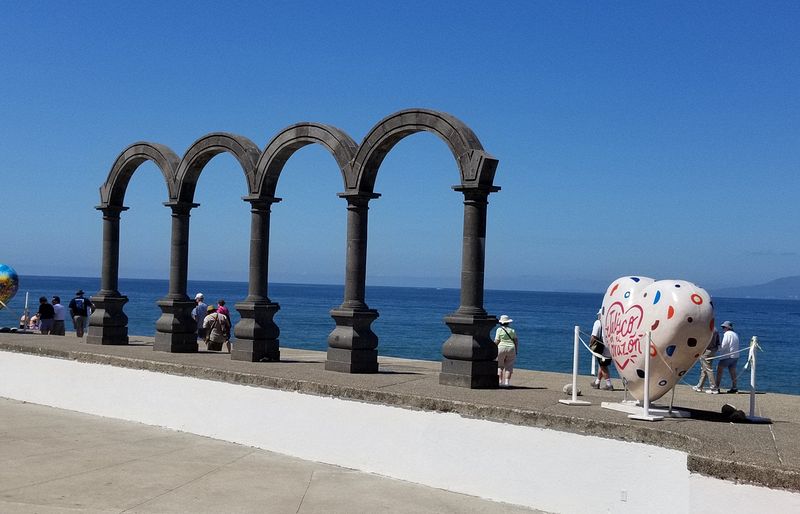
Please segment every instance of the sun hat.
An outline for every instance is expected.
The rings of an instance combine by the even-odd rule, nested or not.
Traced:
[[[202,299],[204,299],[204,297],[203,293],[197,293],[195,296],[195,300]]]
[[[76,291],[76,296],[80,296],[84,294],[84,291],[82,289],[78,289],[80,290]]]
[[[721,327],[726,328],[733,329],[733,325],[730,321],[726,321],[721,324]]]
[[[504,314],[500,316],[499,323],[501,324],[505,324],[513,322],[513,320],[508,316]]]
[[[207,313],[213,312],[217,310],[216,309],[213,305],[209,305],[207,308]]]

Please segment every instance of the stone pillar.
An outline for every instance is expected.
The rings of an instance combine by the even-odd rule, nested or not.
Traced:
[[[498,388],[497,365],[497,349],[490,336],[490,332],[497,322],[496,317],[488,315],[483,307],[485,255],[486,219],[489,193],[500,189],[494,186],[472,187],[458,186],[453,189],[462,192],[464,196],[464,215],[460,307],[453,313],[443,318],[453,334],[444,342],[443,351],[442,370],[440,374],[440,384],[474,388]]]
[[[96,207],[103,212],[103,236],[101,282],[101,290],[90,298],[96,308],[90,316],[87,334],[87,343],[105,345],[120,345],[129,344],[127,327],[128,319],[123,310],[123,306],[129,299],[118,292],[120,214],[128,207],[105,205]]]
[[[337,325],[328,337],[328,347],[325,370],[352,373],[378,373],[377,350],[378,338],[371,328],[371,324],[378,316],[378,311],[369,308],[365,302],[365,296],[368,220],[368,201],[381,195],[374,193],[342,193],[338,195],[348,201],[346,274],[344,300],[340,307],[333,309],[329,312]]]
[[[234,328],[235,341],[230,359],[254,362],[280,360],[279,339],[280,330],[273,320],[275,313],[281,308],[278,304],[270,301],[268,297],[268,274],[269,240],[271,205],[280,201],[280,198],[268,197],[245,197],[244,200],[251,203],[251,229],[249,267],[248,297],[234,306],[242,317]]]
[[[154,350],[175,353],[189,353],[198,351],[196,321],[190,316],[195,304],[187,295],[189,223],[191,209],[200,205],[194,203],[174,201],[163,204],[172,209],[171,255],[169,289],[168,295],[157,302],[162,311],[162,316],[157,320]]]

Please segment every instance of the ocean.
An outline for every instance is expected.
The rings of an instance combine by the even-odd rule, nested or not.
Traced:
[[[590,331],[603,294],[486,290],[484,304],[486,311],[495,315],[507,314],[512,318],[521,342],[517,368],[568,373],[572,371],[573,333],[575,324],[584,332]],[[442,318],[456,310],[459,304],[459,290],[451,289],[367,286],[366,300],[370,308],[379,310],[380,316],[371,326],[379,338],[378,355],[437,361],[441,360],[441,345],[451,335]],[[797,350],[800,333],[800,301],[714,297],[716,321],[732,320],[744,348],[755,334],[763,350],[757,354],[757,386],[760,391],[800,394],[800,383],[796,380],[800,357]],[[274,319],[281,329],[280,342],[281,347],[326,351],[328,335],[335,326],[328,312],[342,303],[343,285],[270,284],[269,298],[282,306]],[[99,290],[100,278],[22,276],[20,280],[20,291],[9,303],[9,310],[0,310],[0,326],[15,326],[24,309],[25,293],[29,292],[29,306],[35,313],[39,297],[58,295],[66,305],[80,287],[90,296]],[[130,298],[124,309],[129,319],[129,335],[152,336],[155,332],[155,323],[161,313],[155,302],[168,292],[167,280],[119,279],[120,292]],[[189,281],[188,294],[203,292],[208,304],[223,297],[231,309],[234,325],[240,318],[233,305],[247,296],[247,283],[240,282]],[[739,361],[739,389],[749,389],[749,370],[743,370],[747,353]],[[683,377],[683,382],[692,385],[698,380],[699,363]],[[580,374],[589,374],[591,365],[588,353],[582,352]],[[723,390],[729,384],[727,373],[723,379]],[[73,329],[67,320],[67,330]]]

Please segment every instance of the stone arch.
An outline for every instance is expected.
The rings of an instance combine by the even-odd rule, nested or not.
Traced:
[[[176,174],[177,191],[175,197],[165,205],[172,210],[172,225],[169,290],[167,296],[157,302],[163,313],[156,323],[155,350],[174,352],[198,352],[197,335],[197,324],[190,313],[196,304],[186,295],[188,274],[190,210],[199,205],[193,203],[197,182],[204,168],[213,157],[224,152],[230,153],[239,163],[244,173],[248,193],[252,193],[254,186],[255,168],[260,152],[257,146],[250,140],[242,136],[225,133],[211,133],[200,138],[191,145],[180,162]]]
[[[101,289],[92,298],[95,308],[90,317],[87,338],[89,344],[128,344],[127,319],[123,309],[124,304],[129,300],[118,291],[120,216],[121,212],[127,209],[124,205],[124,198],[129,183],[135,171],[146,161],[152,161],[159,169],[164,177],[169,200],[173,200],[177,191],[176,175],[179,159],[176,154],[164,145],[146,142],[139,142],[131,145],[122,152],[115,161],[104,184],[100,188],[100,205],[96,208],[103,213],[103,234],[101,280]]]
[[[180,159],[174,152],[164,145],[147,142],[137,142],[126,148],[115,161],[105,182],[100,189],[101,206],[123,206],[125,192],[134,172],[146,161],[152,161],[159,169],[164,177],[169,199],[174,199],[177,190],[176,175]]]
[[[215,156],[224,152],[230,153],[239,163],[244,173],[249,195],[255,190],[255,169],[261,152],[255,143],[246,137],[227,133],[210,133],[200,138],[191,145],[180,162],[176,175],[177,188],[176,201],[183,203],[192,203],[200,174],[209,161]]]
[[[498,161],[487,153],[473,131],[465,124],[454,116],[441,112],[422,109],[408,109],[390,115],[377,123],[361,143],[353,165],[352,182],[348,183],[348,188],[364,192],[373,192],[378,169],[387,154],[402,139],[412,134],[423,131],[431,132],[441,138],[449,147],[458,165],[462,187],[491,187],[493,182]]]
[[[342,175],[343,183],[346,189],[352,180],[352,163],[358,147],[352,138],[343,131],[333,126],[309,122],[301,122],[285,128],[270,141],[262,154],[257,166],[255,196],[274,197],[280,175],[288,159],[299,149],[311,144],[319,144],[327,148],[336,161]]]
[[[367,245],[367,202],[376,196],[374,188],[378,170],[388,152],[402,139],[417,132],[426,131],[435,134],[448,145],[458,165],[461,181],[454,189],[464,195],[464,209],[460,301],[460,307],[444,319],[452,334],[442,346],[443,360],[439,383],[473,388],[498,387],[496,349],[488,334],[498,320],[483,308],[486,217],[489,194],[499,190],[493,183],[498,161],[486,152],[474,132],[461,121],[446,113],[421,109],[409,109],[392,114],[378,123],[363,140],[354,161],[344,197],[348,200],[348,253],[345,301],[340,308],[331,312],[338,326],[330,335],[326,369],[351,372],[377,372],[377,338],[368,327],[377,316],[377,311],[368,309],[364,300]]]

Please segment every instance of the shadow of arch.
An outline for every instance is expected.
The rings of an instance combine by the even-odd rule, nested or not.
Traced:
[[[190,210],[199,205],[193,202],[197,183],[204,168],[213,157],[222,153],[230,153],[242,167],[248,194],[253,192],[256,166],[260,152],[255,143],[245,137],[227,133],[210,133],[195,141],[186,152],[180,162],[176,174],[177,190],[174,198],[165,205],[172,210],[172,226],[169,287],[168,295],[157,302],[162,311],[162,315],[156,323],[154,350],[178,353],[192,353],[198,351],[197,334],[198,325],[192,315],[195,304],[187,295],[189,231]]]
[[[259,361],[280,361],[279,337],[281,331],[273,319],[280,306],[268,298],[269,233],[272,204],[280,201],[275,195],[278,181],[286,163],[296,151],[308,145],[319,144],[326,148],[337,162],[345,187],[357,146],[347,134],[332,126],[307,122],[301,122],[285,128],[270,141],[259,159],[255,176],[255,187],[245,200],[251,203],[251,226],[250,263],[247,299],[235,305],[242,318],[233,331],[237,339],[231,356],[232,360]]]
[[[176,154],[166,146],[147,142],[138,142],[127,147],[114,162],[105,182],[100,188],[100,205],[95,207],[103,213],[103,236],[101,282],[101,290],[90,298],[95,307],[90,317],[86,343],[95,344],[128,344],[127,317],[122,308],[129,299],[118,292],[119,258],[120,213],[128,208],[123,205],[127,188],[134,173],[144,162],[151,161],[158,167],[164,179],[169,200],[174,199],[177,190],[176,177],[179,160]]]

